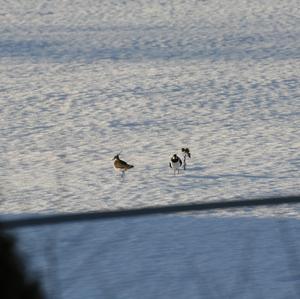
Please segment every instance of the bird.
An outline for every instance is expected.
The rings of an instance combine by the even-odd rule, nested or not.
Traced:
[[[113,157],[114,162],[114,166],[115,170],[121,172],[121,176],[123,177],[124,176],[126,171],[129,169],[133,168],[135,166],[128,164],[128,163],[124,161],[119,158],[120,153]]]
[[[171,167],[174,171],[174,175],[176,174],[176,170],[179,175],[179,170],[182,165],[182,160],[175,154],[171,157],[171,161],[169,163],[170,169]]]
[[[184,171],[186,168],[186,157],[191,158],[191,156],[189,148],[182,148],[182,152],[184,153],[184,158],[183,165]]]

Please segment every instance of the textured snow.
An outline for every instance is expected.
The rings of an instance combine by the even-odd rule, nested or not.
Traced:
[[[300,19],[299,3],[295,0],[228,0],[194,1],[180,0],[68,1],[22,0],[10,1],[0,0],[0,170],[0,213],[11,215],[89,211],[136,207],[299,194],[300,177]],[[250,284],[255,286],[260,281],[268,286],[267,294],[247,291],[243,296],[241,288],[231,298],[293,298],[294,279],[281,280],[280,272],[284,247],[277,243],[264,225],[288,217],[292,227],[299,228],[299,206],[279,207],[210,212],[205,219],[184,218],[158,219],[153,228],[157,230],[162,226],[161,234],[151,237],[149,222],[137,221],[138,232],[131,231],[135,221],[125,223],[124,235],[117,234],[111,242],[113,248],[120,246],[124,249],[111,255],[125,254],[128,260],[121,265],[122,272],[130,271],[128,281],[110,274],[104,284],[108,288],[99,290],[92,279],[90,298],[97,298],[113,288],[120,278],[119,296],[114,293],[106,298],[144,298],[143,271],[135,273],[136,266],[151,270],[152,251],[147,251],[152,241],[157,245],[155,255],[162,262],[156,270],[164,271],[150,283],[148,298],[156,298],[165,284],[178,284],[191,274],[187,268],[172,280],[177,258],[184,268],[186,256],[181,259],[181,249],[168,259],[166,254],[176,241],[161,243],[169,233],[184,235],[181,245],[186,244],[188,259],[198,260],[205,273],[217,271],[211,280],[216,283],[222,275],[225,280],[219,285],[230,290],[226,278],[234,256],[242,263],[240,247],[253,242],[247,238],[249,233],[255,239],[253,231],[260,232],[259,246],[264,247],[253,254],[257,261],[249,267],[259,266],[262,260],[272,259],[266,267]],[[67,249],[57,244],[64,277],[78,269],[86,276],[105,273],[110,266],[110,255],[106,266],[99,264],[101,270],[77,268],[63,262],[84,232],[88,232],[86,254],[93,264],[94,255],[93,246],[104,247],[106,240],[99,236],[98,227],[81,225],[78,233],[76,227]],[[186,171],[175,177],[168,167],[170,156],[189,146],[192,156]],[[177,293],[179,298],[199,298],[220,297],[216,285],[207,286],[210,290],[200,290],[192,283],[190,288],[185,284],[186,294]],[[136,166],[127,172],[124,180],[114,172],[112,157],[121,151],[121,158]],[[200,238],[195,240],[195,231],[205,235],[205,243],[217,249],[225,267],[215,270],[221,264]],[[78,298],[87,297],[74,285],[66,288],[67,293],[61,298]],[[35,252],[26,241],[26,235],[37,238],[46,230],[27,232],[22,243],[29,252]],[[118,226],[99,223],[100,230],[109,236]],[[136,249],[151,257],[142,259],[140,266],[135,259]],[[176,298],[171,287],[160,298]],[[68,238],[69,228],[59,227],[63,239]],[[266,248],[280,247],[272,257]],[[150,235],[137,246],[137,240],[144,234]],[[126,287],[135,280],[137,291]],[[187,234],[178,225],[185,225],[191,234]],[[120,264],[121,257],[116,259],[115,267]],[[196,256],[197,246],[203,250]],[[240,224],[247,233],[239,231]],[[231,226],[228,232],[223,226]],[[76,252],[82,256],[84,250]],[[218,243],[220,236],[224,242]]]
[[[1,211],[6,213],[80,211],[213,200],[221,199],[292,194],[299,190],[299,129],[300,125],[299,70],[299,12],[297,1],[217,1],[75,1],[2,1],[0,54],[1,62]],[[174,178],[168,168],[169,156],[188,145],[193,156],[188,171]],[[122,158],[135,165],[124,183],[113,172],[111,157],[122,150]]]

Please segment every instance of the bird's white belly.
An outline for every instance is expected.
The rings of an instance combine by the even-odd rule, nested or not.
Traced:
[[[119,168],[114,166],[115,171],[119,172],[123,172],[126,170],[123,168]]]

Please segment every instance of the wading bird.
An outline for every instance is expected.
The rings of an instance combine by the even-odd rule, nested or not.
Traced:
[[[174,171],[174,175],[176,174],[176,170],[179,175],[179,170],[182,165],[182,161],[175,153],[171,158],[171,160],[169,164],[170,168],[172,168]]]
[[[131,165],[124,161],[119,158],[120,153],[113,157],[114,162],[114,166],[115,170],[121,172],[121,177],[124,177],[126,171],[129,169],[134,167],[135,166]]]
[[[184,171],[186,168],[186,160],[187,156],[189,158],[191,158],[191,156],[189,148],[182,148],[182,152],[184,153],[183,165]]]

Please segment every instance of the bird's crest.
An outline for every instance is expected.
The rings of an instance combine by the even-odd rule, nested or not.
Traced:
[[[120,158],[119,157],[122,151],[121,152],[114,156],[112,160],[117,160],[115,159],[119,160]]]

